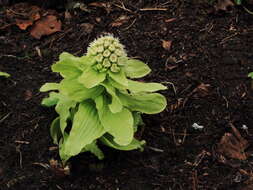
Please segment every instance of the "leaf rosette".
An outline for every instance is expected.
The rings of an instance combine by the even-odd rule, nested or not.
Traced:
[[[138,149],[142,150],[146,141],[136,139],[133,135],[137,132],[138,126],[143,125],[141,114],[155,114],[164,110],[167,104],[166,99],[163,95],[154,92],[167,89],[165,86],[159,83],[146,83],[133,80],[132,79],[144,77],[152,71],[144,62],[134,59],[128,58],[123,46],[118,39],[111,36],[104,36],[91,43],[87,50],[87,54],[81,57],[77,57],[65,52],[60,55],[58,62],[52,65],[52,71],[60,74],[64,78],[58,83],[47,83],[42,86],[40,90],[42,92],[50,91],[48,97],[43,99],[42,105],[47,106],[55,106],[55,109],[59,116],[53,121],[50,128],[50,132],[54,142],[59,145],[61,159],[65,162],[71,157],[83,152],[89,151],[94,154],[100,159],[104,157],[103,153],[98,146],[97,142],[119,150],[131,150]]]

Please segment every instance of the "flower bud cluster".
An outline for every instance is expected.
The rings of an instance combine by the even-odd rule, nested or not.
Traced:
[[[98,39],[91,43],[88,49],[87,54],[89,56],[94,56],[95,58],[95,62],[96,62],[93,68],[98,71],[101,72],[105,72],[109,70],[115,73],[119,72],[122,69],[120,68],[124,63],[125,58],[126,60],[126,54],[124,49],[124,45],[120,44],[119,40],[111,36],[105,36]]]

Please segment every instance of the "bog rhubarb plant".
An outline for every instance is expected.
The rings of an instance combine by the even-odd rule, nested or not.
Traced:
[[[64,78],[58,83],[47,83],[42,86],[40,90],[42,92],[50,91],[49,96],[43,99],[42,105],[50,107],[55,105],[55,109],[59,116],[53,120],[50,128],[50,132],[54,142],[59,145],[59,154],[64,164],[70,158],[80,153],[88,151],[94,154],[100,159],[105,158],[97,143],[103,144],[110,147],[120,150],[129,150],[138,149],[142,150],[145,141],[136,139],[133,135],[137,132],[138,126],[143,124],[141,114],[155,114],[164,110],[167,104],[164,96],[155,92],[161,90],[166,90],[165,86],[159,83],[146,83],[133,80],[134,79],[143,77],[152,71],[146,64],[141,61],[127,57],[124,47],[118,40],[112,36],[103,36],[91,43],[87,50],[86,56],[77,57],[65,52],[60,55],[59,61],[52,65],[52,71],[60,74]]]

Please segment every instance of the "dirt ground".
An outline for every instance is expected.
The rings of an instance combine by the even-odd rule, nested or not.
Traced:
[[[18,14],[15,5],[0,8],[0,71],[11,73],[11,78],[0,78],[0,189],[27,190],[83,190],[87,189],[106,190],[205,190],[253,190],[253,157],[251,152],[253,143],[253,88],[248,73],[253,71],[253,16],[240,7],[232,7],[229,11],[223,12],[212,11],[214,6],[203,1],[163,0],[127,0],[123,1],[110,1],[105,4],[89,4],[86,10],[71,10],[67,16],[63,9],[57,9],[57,14],[62,23],[62,31],[35,40],[30,34],[29,29],[20,31],[7,14],[9,9]],[[60,76],[51,72],[50,66],[57,60],[60,53],[66,51],[79,56],[84,54],[89,43],[99,36],[106,33],[111,33],[118,37],[125,46],[129,56],[143,60],[151,67],[152,73],[143,80],[161,82],[168,86],[168,91],[161,92],[168,98],[168,108],[158,115],[144,115],[145,129],[142,133],[142,138],[148,142],[144,152],[134,151],[122,152],[103,147],[106,158],[101,162],[89,154],[82,154],[70,160],[70,176],[61,176],[49,166],[49,159],[55,159],[60,161],[57,150],[50,137],[49,126],[56,114],[54,110],[42,107],[39,102],[47,95],[39,92],[39,88],[46,82],[60,81]],[[217,153],[217,147],[224,134],[231,132],[232,124],[249,144],[247,159],[234,159]],[[194,122],[205,127],[201,130],[195,130],[192,126]],[[247,130],[242,129],[243,124],[247,126]],[[244,152],[243,148],[235,151]]]

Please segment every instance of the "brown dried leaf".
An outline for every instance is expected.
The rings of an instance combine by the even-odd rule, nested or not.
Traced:
[[[34,38],[39,39],[43,36],[45,35],[49,35],[59,31],[61,31],[61,21],[56,19],[58,18],[57,17],[52,15],[47,15],[46,17],[42,17],[41,19],[36,22],[32,29],[30,33]]]
[[[209,95],[211,85],[210,87],[210,84],[206,84],[202,83],[196,87],[193,91],[192,94],[193,92],[193,96],[191,97],[197,98],[201,97],[202,98]]]
[[[171,19],[166,19],[165,22],[168,23],[174,22],[176,19],[177,18],[169,18]]]
[[[31,91],[30,90],[26,90],[24,94],[25,98],[24,96],[25,101],[27,101],[31,99],[33,95]]]
[[[129,21],[130,17],[126,15],[122,15],[119,17],[112,23],[111,24],[112,27],[118,27]]]
[[[107,13],[110,13],[112,9],[111,4],[108,2],[93,2],[88,4],[90,5],[88,6],[91,6],[103,8],[105,9]]]
[[[68,165],[64,167],[63,168],[62,164],[61,164],[56,160],[52,159],[49,161],[50,167],[55,174],[56,176],[60,177],[64,177],[68,175],[70,175],[70,169]]]
[[[245,153],[245,149],[249,146],[248,141],[244,139],[236,128],[231,124],[230,125],[233,131],[230,133],[225,133],[224,135],[217,146],[217,150],[216,151],[226,157],[236,159],[242,160],[246,160],[247,159],[249,155]]]
[[[16,19],[16,25],[22,30],[26,30],[29,26],[33,25],[33,21],[27,20]]]
[[[162,47],[167,50],[169,51],[170,50],[172,45],[172,41],[168,40],[162,40]]]
[[[218,0],[218,2],[216,6],[215,5],[215,9],[216,11],[220,10],[224,11],[228,11],[228,8],[234,6],[234,2],[230,0]]]

